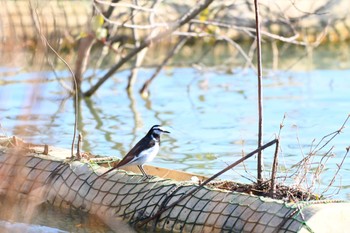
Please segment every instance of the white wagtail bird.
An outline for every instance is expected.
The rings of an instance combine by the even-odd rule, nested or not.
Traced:
[[[143,165],[148,162],[152,161],[159,152],[160,144],[160,135],[163,133],[171,133],[165,130],[159,125],[154,125],[148,132],[127,154],[120,162],[104,173],[96,178],[94,181],[99,178],[114,170],[115,169],[127,166],[135,165],[139,168],[142,173],[144,178],[150,178],[143,169]]]

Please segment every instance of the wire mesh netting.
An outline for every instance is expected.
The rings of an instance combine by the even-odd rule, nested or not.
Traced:
[[[70,208],[82,210],[97,215],[101,218],[110,217],[126,221],[143,231],[158,230],[169,232],[295,232],[306,226],[303,216],[299,214],[304,204],[298,205],[288,204],[284,202],[246,194],[206,188],[201,188],[193,194],[163,213],[157,218],[140,227],[140,223],[154,215],[163,208],[171,204],[197,186],[190,182],[177,182],[169,179],[155,178],[148,180],[143,180],[141,175],[127,172],[120,170],[108,176],[96,179],[97,175],[89,164],[76,161],[68,163],[52,160],[44,156],[17,150],[1,150],[0,157],[1,192],[5,193],[9,191],[45,201],[62,208]]]

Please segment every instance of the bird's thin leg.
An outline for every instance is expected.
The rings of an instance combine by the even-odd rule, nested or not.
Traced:
[[[148,178],[149,179],[150,178],[146,173],[143,168],[143,165],[138,165],[138,167],[142,173],[144,177]]]

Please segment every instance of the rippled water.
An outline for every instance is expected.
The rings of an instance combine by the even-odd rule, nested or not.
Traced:
[[[93,98],[81,101],[79,127],[84,136],[84,150],[97,154],[121,157],[144,135],[153,124],[161,124],[169,128],[172,133],[168,136],[164,136],[160,154],[152,164],[159,166],[178,169],[208,175],[213,174],[242,155],[242,151],[246,153],[256,148],[257,129],[256,80],[254,72],[247,70],[235,70],[235,74],[227,74],[223,72],[208,71],[202,73],[190,68],[175,68],[163,72],[155,81],[151,87],[151,95],[149,100],[144,100],[136,93],[132,96],[128,96],[125,90],[127,72],[119,73],[102,88]],[[269,72],[264,81],[264,141],[272,140],[278,132],[284,113],[286,117],[281,134],[283,155],[287,167],[302,159],[302,152],[307,153],[314,139],[319,140],[325,135],[338,129],[349,114],[350,100],[349,92],[350,84],[350,70],[338,71],[317,70],[310,72]],[[73,119],[73,105],[70,99],[62,99],[63,89],[54,80],[38,84],[33,82],[17,82],[1,86],[1,122],[4,132],[8,135],[15,134],[35,143],[45,143],[69,148],[72,135]],[[334,167],[349,144],[349,133],[346,128],[343,133],[332,142],[335,146],[334,151],[339,158],[330,159],[329,166]],[[49,73],[33,74],[17,74],[12,80],[36,80],[38,76],[53,79]],[[265,153],[266,165],[271,164],[273,149]],[[254,173],[255,158],[246,162],[250,172]],[[152,70],[141,70],[140,77],[148,77]],[[225,178],[242,179],[234,172],[223,177]],[[343,176],[343,185],[347,178]],[[243,168],[236,169],[241,173]]]
[[[21,201],[13,205],[7,206],[8,203],[1,203],[1,207],[2,211],[0,215],[0,232],[3,233],[66,233],[70,232],[81,233],[110,233],[114,232],[100,220],[96,217],[79,211],[71,210],[53,207],[48,204],[42,204],[35,209],[31,208],[31,205],[25,204]],[[124,233],[130,233],[127,229]]]
[[[241,157],[243,153],[248,153],[256,148],[257,140],[257,87],[256,75],[252,70],[234,69],[233,73],[216,70],[199,71],[192,68],[170,68],[163,71],[152,83],[150,98],[146,100],[141,98],[137,91],[145,80],[152,74],[153,69],[141,69],[133,96],[129,96],[125,90],[128,71],[118,73],[110,80],[90,99],[81,100],[80,105],[79,129],[84,135],[83,149],[96,154],[121,157],[155,124],[162,124],[172,132],[169,136],[164,135],[160,153],[151,164],[162,167],[181,170],[210,176]],[[282,178],[293,173],[289,169],[311,150],[322,137],[340,128],[350,112],[350,70],[326,70],[317,69],[309,71],[267,71],[264,77],[264,142],[272,140],[279,131],[282,120],[285,114],[284,126],[281,131],[280,175]],[[70,148],[74,118],[73,102],[49,71],[37,73],[19,72],[12,76],[2,78],[0,88],[0,119],[2,134],[19,136],[30,142],[47,144]],[[311,172],[310,178],[304,188],[313,185],[313,191],[320,193],[329,185],[350,144],[350,135],[349,122],[341,134],[334,139],[313,157],[313,164],[308,168]],[[334,183],[325,195],[337,194],[332,198],[350,199],[349,159],[347,157]],[[256,158],[254,157],[221,177],[225,179],[231,179],[242,182],[248,182],[255,179]],[[268,177],[273,157],[274,147],[264,152],[266,170],[264,177]],[[323,172],[317,179],[312,179],[320,160],[327,162]],[[67,71],[57,73],[62,77],[69,77]],[[332,158],[324,157],[325,153],[331,149]],[[293,179],[286,179],[290,183],[298,182]],[[3,68],[1,72],[8,72],[8,68]]]

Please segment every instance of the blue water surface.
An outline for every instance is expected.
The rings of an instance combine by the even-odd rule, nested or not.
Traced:
[[[116,74],[101,87],[93,97],[80,100],[79,130],[84,136],[84,150],[96,154],[121,158],[148,130],[153,124],[162,124],[171,131],[171,135],[163,137],[160,153],[151,164],[157,166],[197,173],[209,176],[214,174],[257,147],[257,79],[254,71],[247,69],[236,69],[229,73],[214,69],[201,71],[191,68],[169,68],[162,71],[150,87],[150,97],[144,100],[138,92],[145,80],[151,76],[153,69],[141,69],[132,95],[128,95],[125,89],[129,72],[125,71]],[[290,168],[308,154],[322,137],[339,129],[350,113],[350,70],[313,70],[311,71],[265,71],[263,80],[264,132],[264,143],[272,140],[278,135],[283,118],[285,117],[280,135],[281,143],[279,176],[281,181],[297,185],[321,194],[329,185],[350,144],[350,131],[347,123],[343,131],[321,150],[316,152],[311,161],[309,179],[305,184],[299,184],[299,177],[284,178],[294,172]],[[61,147],[70,148],[73,133],[74,117],[73,103],[67,92],[54,77],[51,71],[28,73],[19,72],[11,76],[3,77],[0,87],[0,119],[2,134],[16,135],[34,143],[44,143]],[[323,194],[333,198],[350,199],[349,159],[346,159],[331,188]],[[221,178],[250,183],[256,176],[256,156],[225,174]],[[269,148],[264,152],[265,178],[269,177],[275,148]],[[328,159],[322,174],[316,177],[312,176],[323,157]],[[69,84],[69,72],[63,71],[57,74]],[[82,88],[86,90],[90,85],[87,81]],[[331,153],[324,157],[332,147]]]

